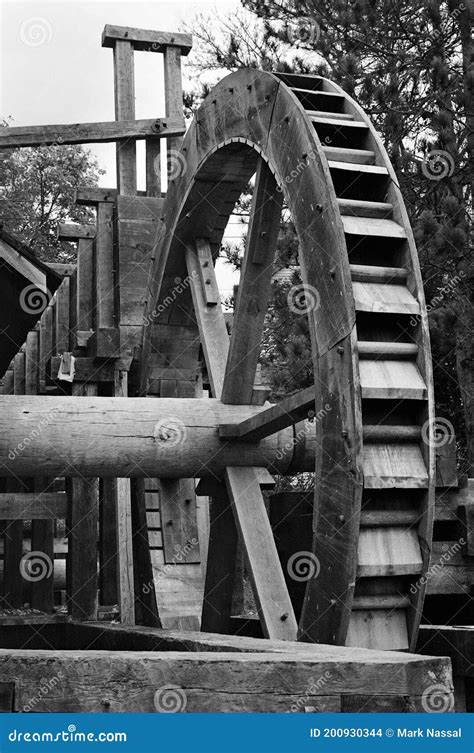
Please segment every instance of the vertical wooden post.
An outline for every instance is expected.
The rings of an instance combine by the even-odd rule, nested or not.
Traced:
[[[20,568],[20,564],[23,552],[23,520],[6,521],[4,532],[4,602],[6,608],[17,608],[23,606],[23,588],[24,584]],[[15,357],[10,369],[5,374],[4,394],[24,394],[25,390],[24,376],[25,372],[25,352],[20,352]],[[6,478],[6,491],[17,492],[28,490],[22,481],[14,479]]]
[[[114,274],[113,247],[113,204],[108,202],[100,202],[97,206],[96,264],[96,281],[97,329],[114,327],[114,303],[115,297]]]
[[[133,44],[128,41],[116,40],[114,47],[114,72],[115,94],[115,112],[116,120],[133,120],[135,116],[134,53]],[[135,195],[137,188],[136,155],[136,143],[134,139],[117,142],[116,152],[117,170],[117,182],[119,194]]]
[[[131,497],[130,478],[117,478],[116,507],[117,539],[118,579],[118,590],[121,619],[122,624],[135,624],[134,586],[133,563],[132,528]],[[126,371],[118,371],[116,376],[114,393],[116,397],[126,397],[128,393],[128,375]]]
[[[98,509],[97,480],[86,478],[72,478],[69,487],[70,491],[69,502],[68,558],[67,562],[68,576],[68,601],[70,614],[74,618],[84,620],[97,620],[98,598],[98,572],[97,563],[98,547],[97,543],[98,525]],[[72,383],[72,394],[76,396],[96,396],[98,392],[97,384]]]
[[[77,310],[77,327],[78,331],[87,331],[93,329],[95,299],[94,292],[94,240],[86,238],[78,238],[77,261],[77,294],[76,298]]]

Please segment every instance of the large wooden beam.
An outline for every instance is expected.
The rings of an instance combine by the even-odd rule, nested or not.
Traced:
[[[111,25],[105,25],[102,37],[102,46],[105,47],[113,48],[117,40],[121,40],[131,42],[135,51],[164,52],[168,46],[179,46],[182,56],[188,55],[192,47],[192,36],[186,33],[166,32]]]
[[[165,138],[182,135],[185,131],[184,121],[153,118],[151,119],[127,119],[107,122],[11,127],[2,128],[0,132],[0,149],[24,147],[94,143],[104,143],[135,139],[144,139],[151,136]]]
[[[289,397],[254,416],[238,423],[219,426],[219,436],[226,439],[239,439],[250,442],[257,442],[266,437],[299,421],[309,417],[308,414],[315,406],[315,388],[311,386]]]
[[[219,439],[218,426],[224,423],[235,423],[238,418],[247,418],[261,411],[261,407],[225,405],[216,399],[182,398],[163,398],[152,400],[146,398],[17,396],[0,396],[0,474],[22,476],[82,475],[92,477],[148,476],[155,477],[158,469],[162,478],[222,477],[226,466],[244,466],[265,467],[276,473],[297,472],[290,468],[293,457],[299,457],[298,470],[313,471],[316,439],[313,432],[299,432],[295,438],[292,426],[255,444],[238,441],[226,442]]]

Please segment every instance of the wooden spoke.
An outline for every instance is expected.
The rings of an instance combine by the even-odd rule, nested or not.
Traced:
[[[219,434],[221,438],[232,439],[238,439],[250,442],[256,442],[278,431],[294,424],[308,417],[308,413],[312,410],[314,415],[315,398],[314,387],[310,387],[291,396],[244,421],[234,424],[220,425]]]
[[[232,404],[251,403],[267,305],[270,290],[274,259],[279,228],[283,196],[267,163],[261,158],[258,163],[245,254],[242,267],[224,383],[221,398],[223,402]]]

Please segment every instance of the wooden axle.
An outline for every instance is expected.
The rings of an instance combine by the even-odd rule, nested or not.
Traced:
[[[4,476],[59,476],[192,478],[223,477],[225,468],[231,466],[264,467],[275,473],[292,473],[314,470],[316,443],[314,424],[306,423],[288,428],[253,444],[236,440],[226,441],[219,438],[219,425],[232,423],[256,415],[262,408],[246,405],[226,405],[215,399],[142,398],[2,396],[0,400],[0,474]]]

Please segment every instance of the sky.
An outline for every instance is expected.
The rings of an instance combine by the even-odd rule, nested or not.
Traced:
[[[180,30],[183,19],[189,21],[195,13],[208,13],[214,16],[234,10],[240,6],[239,0],[215,0],[211,2],[151,1],[117,2],[113,0],[57,0],[52,2],[12,0],[0,0],[1,51],[0,56],[0,117],[11,117],[13,126],[105,121],[114,119],[113,80],[113,53],[111,49],[101,47],[101,37],[104,26],[110,24],[166,31]],[[162,55],[137,51],[135,60],[136,118],[164,117]],[[88,146],[97,157],[100,167],[106,170],[100,181],[101,186],[115,187],[115,146],[110,144]],[[138,141],[138,189],[144,189],[144,143]],[[229,293],[235,279],[219,264],[219,283]],[[186,78],[186,58],[182,70]]]

